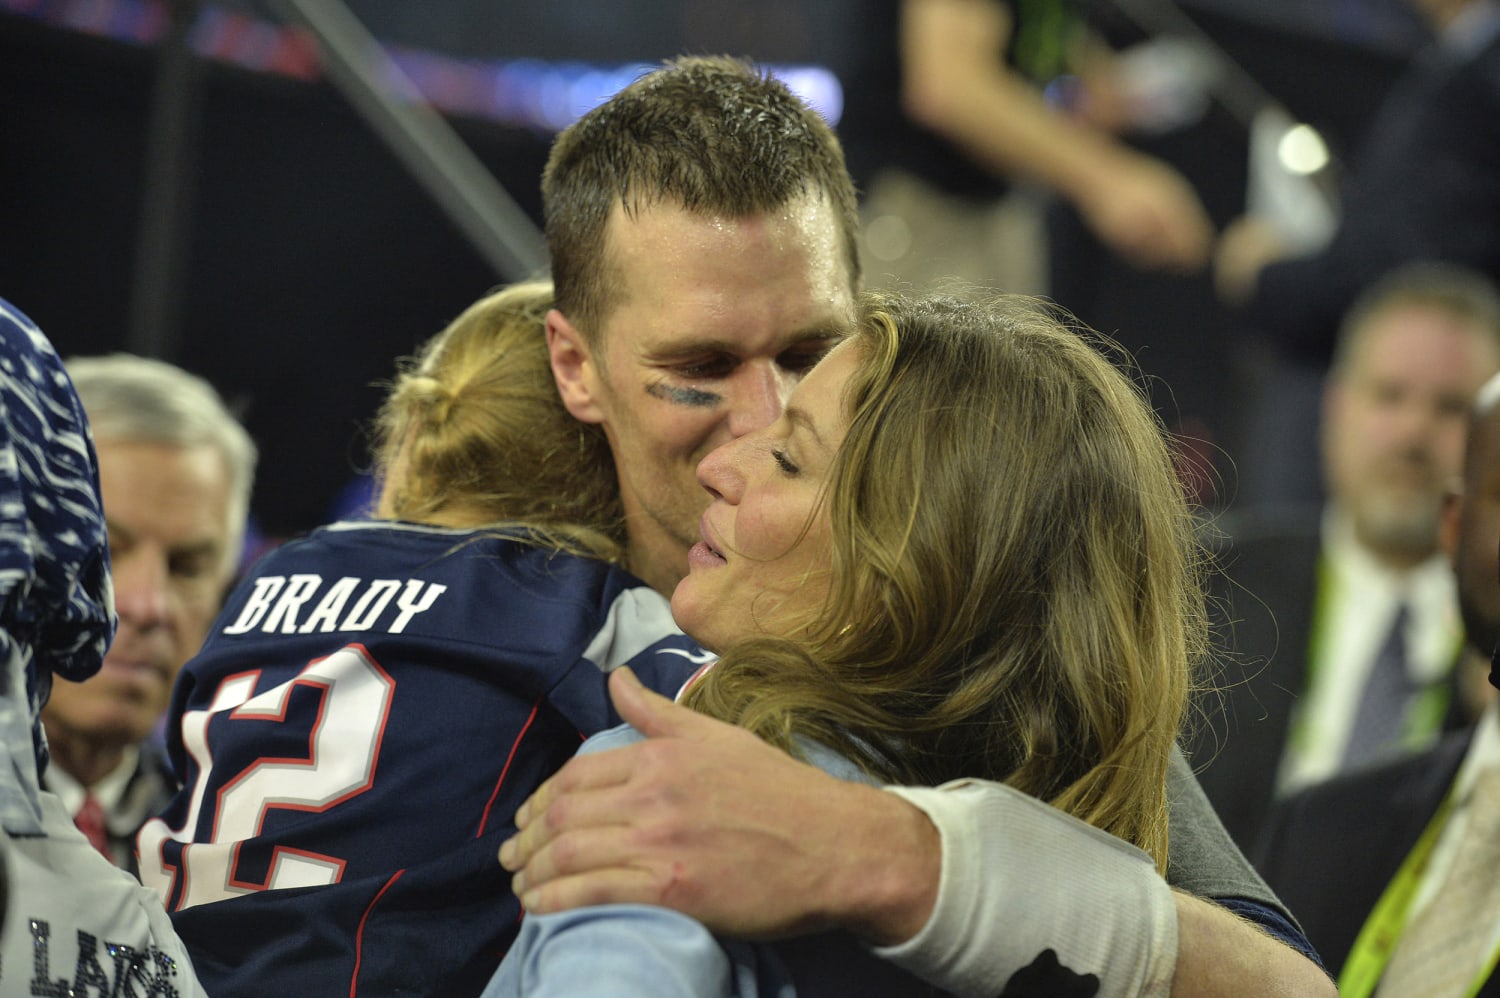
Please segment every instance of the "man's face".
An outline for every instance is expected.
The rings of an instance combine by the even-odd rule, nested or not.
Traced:
[[[1466,638],[1476,653],[1487,660],[1500,638],[1500,405],[1494,405],[1474,423],[1464,474],[1462,494],[1454,499],[1445,519],[1444,545],[1453,563]]]
[[[672,614],[680,626],[706,648],[720,652],[748,636],[792,634],[808,625],[828,595],[831,545],[826,493],[835,459],[849,428],[850,414],[845,410],[845,389],[866,358],[855,342],[840,345],[799,384],[782,416],[768,427],[714,450],[698,467],[698,478],[712,502],[700,521],[700,541],[689,551],[689,573],[671,595]]]
[[[1461,469],[1467,414],[1477,389],[1500,365],[1500,350],[1480,331],[1431,306],[1406,303],[1376,314],[1369,320],[1348,358],[1344,372],[1331,378],[1324,398],[1323,445],[1329,495],[1352,515],[1357,535],[1377,556],[1403,563],[1415,563],[1435,551],[1444,490]]]
[[[629,218],[619,205],[607,225],[607,251],[620,283],[616,304],[602,323],[599,357],[594,357],[565,317],[554,311],[548,319],[549,342],[562,396],[577,418],[603,424],[615,456],[628,528],[630,567],[656,589],[669,594],[687,570],[687,551],[698,539],[698,522],[710,499],[695,477],[700,458],[725,442],[773,423],[798,380],[848,331],[854,314],[853,290],[835,216],[822,197],[808,197],[765,215],[742,218],[701,217],[674,205],[657,205]]]
[[[99,674],[79,684],[57,679],[43,715],[50,738],[122,747],[145,739],[165,709],[179,669],[200,649],[235,567],[230,544],[230,486],[224,460],[210,445],[179,446],[101,438],[96,443],[119,627]]]

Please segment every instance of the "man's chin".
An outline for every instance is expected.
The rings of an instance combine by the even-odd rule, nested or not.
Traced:
[[[108,705],[97,705],[95,709],[72,712],[65,725],[66,731],[57,730],[60,726],[56,718],[46,719],[50,740],[56,742],[63,739],[101,746],[118,746],[122,748],[142,742],[151,734],[155,724],[155,716],[144,710]]]
[[[166,685],[158,672],[129,669],[117,671],[107,667],[81,684],[70,684],[68,689],[55,684],[46,714],[92,739],[118,740],[123,743],[137,740],[150,732],[167,705],[170,695],[170,686]]]
[[[1364,542],[1376,550],[1404,559],[1421,560],[1432,554],[1437,548],[1441,506],[1426,495],[1401,497],[1387,496],[1380,501],[1364,502],[1359,519],[1359,533]]]
[[[96,697],[121,700],[122,706],[131,705],[139,708],[166,701],[170,695],[173,678],[169,672],[158,666],[124,661],[111,661],[107,657],[99,672],[84,683],[86,687],[93,690]]]

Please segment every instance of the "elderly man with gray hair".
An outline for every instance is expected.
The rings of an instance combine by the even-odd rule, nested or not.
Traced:
[[[257,451],[249,436],[209,383],[172,365],[126,354],[68,360],[66,365],[94,431],[120,628],[99,672],[83,684],[59,680],[42,715],[53,757],[44,784],[58,795],[82,832],[115,864],[136,873],[134,838],[141,825],[168,802],[177,785],[163,754],[148,738],[165,710],[179,669],[197,652],[239,566]]]

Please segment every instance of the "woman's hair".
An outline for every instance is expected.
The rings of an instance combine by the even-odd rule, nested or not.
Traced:
[[[831,528],[831,591],[808,633],[793,640],[757,639],[735,645],[687,694],[687,703],[795,752],[799,741],[819,742],[844,752],[881,780],[932,785],[963,776],[1000,780],[1148,850],[1162,867],[1166,856],[1165,772],[1195,664],[1207,644],[1200,548],[1162,428],[1137,387],[1100,352],[1107,348],[1042,302],[1011,295],[977,303],[866,294],[857,339],[865,359],[845,391],[851,427],[832,465],[825,500]]]
[[[525,524],[548,543],[577,553],[619,562],[623,555],[623,517],[610,448],[601,427],[576,421],[560,401],[550,367],[543,324],[552,299],[549,282],[537,281],[511,285],[476,302],[402,365],[377,418],[375,434],[379,474],[390,491],[383,504],[384,512],[416,523],[440,520],[474,526],[507,523]]]

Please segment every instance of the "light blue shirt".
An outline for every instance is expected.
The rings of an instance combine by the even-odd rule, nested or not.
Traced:
[[[850,933],[830,932],[768,945],[719,939],[698,921],[672,910],[644,905],[604,905],[545,915],[526,915],[518,938],[484,992],[484,998],[548,998],[552,996],[615,998],[794,998],[799,995],[929,995],[935,993],[931,986],[875,956]],[[847,759],[815,744],[806,750],[807,760],[837,778],[874,783]],[[644,740],[632,727],[622,726],[589,738],[580,753],[602,751]]]

